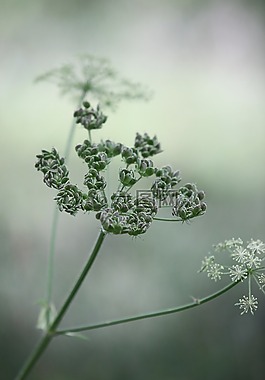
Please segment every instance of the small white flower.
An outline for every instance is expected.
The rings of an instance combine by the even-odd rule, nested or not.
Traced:
[[[248,297],[244,295],[243,296],[240,300],[239,298],[239,302],[234,305],[239,306],[239,309],[242,309],[241,315],[245,313],[248,313],[249,310],[253,316],[255,309],[256,311],[258,307],[258,303],[257,298],[256,298],[252,295],[249,297]]]
[[[235,247],[243,245],[243,243],[242,239],[238,238],[237,239],[233,238],[229,240],[227,240],[225,241],[226,247],[227,249],[231,249]]]
[[[208,274],[208,277],[213,280],[216,281],[221,279],[221,275],[223,274],[222,270],[225,268],[223,266],[217,263],[213,263],[215,264],[210,265],[207,270]]]
[[[242,239],[238,238],[237,239],[233,238],[229,240],[225,240],[224,242],[221,242],[216,245],[214,245],[215,250],[218,251],[229,249],[233,249],[234,248],[242,245],[243,243]]]
[[[258,277],[258,281],[261,286],[261,288],[264,288],[265,286],[265,276],[263,273],[257,276]]]
[[[260,240],[256,240],[250,239],[252,240],[248,243],[247,248],[252,252],[256,254],[260,254],[265,253],[265,244]]]
[[[255,268],[259,268],[261,265],[261,261],[262,261],[260,257],[256,256],[255,253],[248,253],[247,257],[246,257],[244,262],[247,267],[248,268],[250,269]]]
[[[240,246],[239,246],[234,249],[232,254],[231,255],[231,256],[234,260],[238,262],[243,263],[245,262],[247,255],[248,257],[248,252],[247,250]]]
[[[215,258],[212,254],[211,256],[205,256],[204,260],[202,260],[201,270],[200,268],[199,272],[203,272],[208,270],[206,269],[210,268],[208,267],[214,263]]]
[[[248,272],[246,268],[241,265],[234,265],[230,268],[229,269],[229,273],[231,278],[233,282],[242,281],[247,278],[248,274]]]

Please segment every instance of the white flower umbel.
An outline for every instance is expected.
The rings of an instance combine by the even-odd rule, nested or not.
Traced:
[[[233,283],[243,282],[248,279],[248,295],[243,295],[236,304],[241,310],[241,314],[246,314],[249,310],[252,315],[258,307],[258,302],[256,297],[252,293],[252,279],[256,283],[263,294],[265,295],[265,267],[263,263],[265,259],[265,244],[260,240],[254,240],[252,239],[244,245],[244,243],[240,238],[236,239],[235,238],[214,245],[214,250],[218,255],[222,252],[227,252],[232,261],[232,265],[223,265],[220,263],[216,262],[216,257],[210,254],[203,260],[200,272],[206,272],[209,278],[215,281],[219,280],[224,276],[229,276]]]
[[[233,266],[229,268],[229,273],[231,278],[233,282],[242,281],[247,278],[248,274],[248,272],[246,268],[241,265],[233,265]]]
[[[253,252],[248,254],[245,260],[245,264],[248,269],[259,268],[261,265],[262,259],[259,257]]]
[[[223,273],[223,271],[224,267],[221,265],[217,263],[213,263],[215,264],[210,265],[207,270],[209,278],[215,281],[220,280]]]
[[[242,309],[241,315],[249,312],[247,311],[250,311],[253,316],[258,307],[258,303],[257,298],[252,295],[248,296],[243,295],[243,297],[239,299],[239,302],[238,302],[234,305],[239,306],[239,309]]]
[[[211,256],[205,256],[204,260],[202,260],[202,264],[200,269],[199,272],[207,271],[210,266],[214,263],[215,258],[212,254]]]
[[[236,238],[238,239],[233,238],[232,239],[226,240],[215,245],[214,246],[215,251],[231,250],[240,246],[243,245],[243,242],[241,238]]]
[[[265,276],[262,272],[262,274],[257,276],[258,280],[258,282],[263,290],[264,286],[265,288]]]
[[[241,246],[239,246],[234,249],[231,255],[232,258],[236,261],[240,263],[244,263],[248,255],[248,251],[244,248]]]
[[[265,253],[265,244],[260,240],[256,240],[255,242],[252,238],[251,241],[248,243],[247,248],[252,252],[256,254],[261,254]]]

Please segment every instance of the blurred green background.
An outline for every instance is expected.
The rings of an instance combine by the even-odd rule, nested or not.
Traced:
[[[56,87],[47,83],[33,85],[34,78],[46,71],[71,61],[81,52],[109,58],[122,75],[146,85],[155,92],[151,102],[122,102],[116,112],[110,112],[106,127],[96,135],[133,145],[135,132],[157,134],[164,152],[156,157],[156,165],[170,164],[182,173],[183,183],[192,181],[207,193],[208,213],[189,225],[155,223],[147,233],[138,239],[115,236],[108,237],[91,273],[62,323],[64,327],[97,322],[189,302],[192,296],[198,297],[206,295],[221,287],[197,272],[203,258],[215,243],[233,237],[265,239],[265,173],[264,169],[265,117],[264,59],[265,13],[263,1],[149,0],[144,1],[26,0],[0,0],[0,44],[1,48],[0,93],[1,158],[0,267],[0,379],[12,379],[41,335],[35,328],[41,299],[45,296],[46,271],[54,193],[43,185],[41,175],[34,170],[35,156],[43,148],[50,149],[53,145],[63,152],[75,105],[68,97],[61,98]],[[222,297],[197,309],[179,314],[90,332],[86,341],[61,337],[53,341],[29,378],[33,380],[68,380],[73,379],[124,380],[263,379],[265,368],[265,303],[261,293],[255,289],[260,305],[255,317],[248,315],[242,317],[233,305],[247,290],[239,286]],[[75,218],[60,214],[56,259],[54,300],[58,308],[80,270],[100,229],[92,215],[79,215]],[[70,165],[77,178],[79,167],[73,153]],[[86,138],[81,128],[76,129],[75,144]]]

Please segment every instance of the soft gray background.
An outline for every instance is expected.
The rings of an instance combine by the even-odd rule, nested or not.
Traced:
[[[192,296],[201,297],[221,287],[197,273],[201,261],[214,243],[232,237],[265,239],[264,174],[265,111],[264,62],[265,12],[262,1],[188,1],[152,0],[140,1],[0,0],[0,124],[1,128],[0,151],[1,208],[0,215],[0,377],[5,380],[12,379],[38,339],[39,333],[35,328],[40,301],[45,295],[46,266],[54,193],[43,185],[41,175],[34,170],[35,155],[42,149],[54,146],[63,151],[74,105],[68,98],[60,98],[57,89],[50,84],[33,85],[34,78],[42,72],[74,60],[77,54],[88,53],[109,58],[121,73],[132,80],[141,82],[155,91],[151,102],[123,102],[115,113],[109,112],[108,124],[97,136],[132,144],[137,131],[159,136],[164,152],[156,158],[157,165],[170,164],[182,172],[183,183],[193,181],[207,193],[208,214],[189,225],[155,223],[146,235],[134,240],[128,237],[108,237],[94,268],[63,322],[64,326],[100,321],[189,302]],[[62,337],[53,342],[30,376],[32,380],[69,380],[73,379],[124,380],[263,379],[265,367],[264,319],[265,315],[264,299],[257,289],[260,305],[255,317],[249,315],[242,317],[233,305],[246,290],[245,286],[236,288],[221,298],[194,310],[171,316],[90,332],[87,342]],[[59,306],[80,270],[97,235],[99,228],[92,215],[78,215],[75,219],[68,215],[60,215],[55,274],[54,302]],[[73,154],[70,166],[78,179],[78,162]],[[84,132],[78,127],[74,143],[84,140]]]

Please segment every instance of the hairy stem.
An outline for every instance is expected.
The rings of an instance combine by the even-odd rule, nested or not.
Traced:
[[[229,290],[235,286],[239,282],[233,282],[228,285],[220,290],[206,297],[199,299],[195,299],[193,302],[173,308],[167,309],[161,311],[157,311],[149,313],[142,314],[121,319],[113,320],[91,325],[74,328],[70,328],[62,330],[57,330],[54,334],[59,335],[70,333],[74,333],[91,330],[122,324],[150,318],[162,316],[175,313],[196,307],[203,304],[208,302],[215,298],[216,298]]]
[[[15,380],[21,380],[25,379],[37,362],[40,357],[43,353],[53,337],[55,335],[56,329],[63,318],[65,314],[73,299],[77,293],[85,278],[96,258],[99,251],[104,240],[106,235],[101,231],[98,237],[92,252],[87,262],[69,294],[60,310],[57,315],[55,319],[51,324],[47,331],[40,341],[27,361],[19,373]]]

